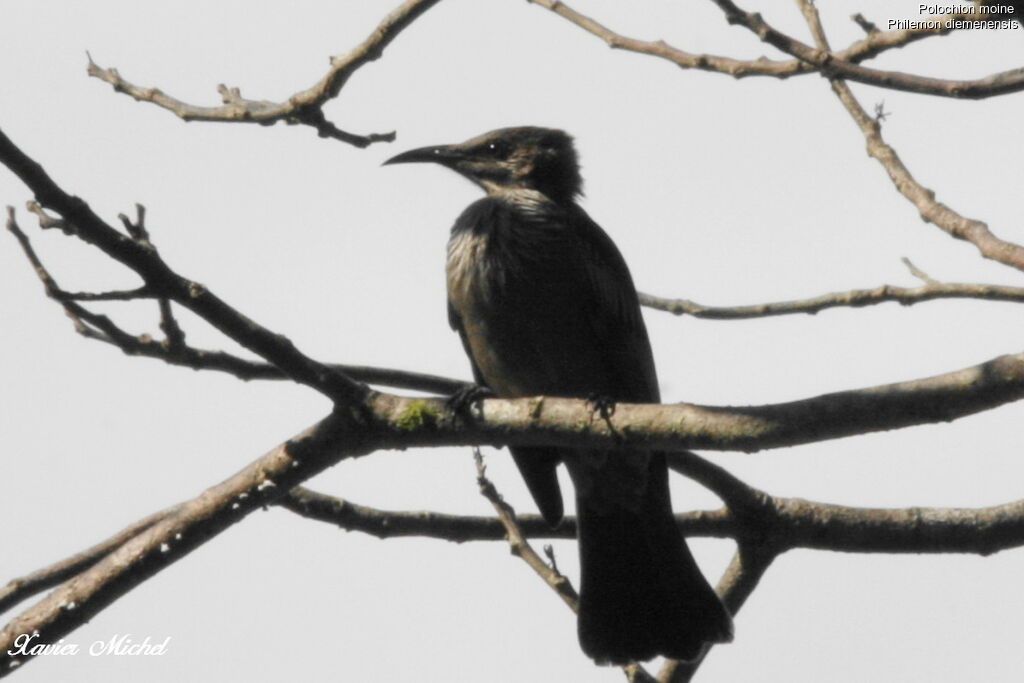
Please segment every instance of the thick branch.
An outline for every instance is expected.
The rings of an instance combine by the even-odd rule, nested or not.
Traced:
[[[170,96],[158,89],[137,86],[123,79],[116,69],[101,68],[89,57],[88,74],[112,85],[116,91],[125,93],[137,100],[150,102],[170,111],[184,120],[257,123],[267,125],[283,121],[313,126],[320,136],[334,138],[359,147],[365,147],[374,142],[394,140],[394,132],[384,134],[356,135],[339,129],[324,117],[322,107],[331,99],[337,96],[349,78],[362,66],[379,58],[385,49],[401,32],[440,0],[408,0],[387,16],[363,42],[346,55],[332,58],[329,70],[315,85],[296,93],[283,102],[244,99],[237,88],[218,86],[224,105],[217,107],[206,107],[189,104]]]
[[[490,399],[482,402],[482,421],[467,425],[461,436],[469,436],[476,428],[481,430],[470,443],[481,443],[482,438],[492,443],[523,445],[557,445],[575,447],[639,446],[673,451],[693,449],[752,451],[809,443],[858,434],[951,420],[1024,398],[1024,354],[1002,356],[973,367],[928,378],[851,391],[839,392],[787,403],[742,407],[714,407],[685,404],[663,405],[619,404],[611,421],[595,419],[592,408],[586,401],[552,398],[509,400]],[[439,403],[428,403],[423,408],[442,410]]]
[[[105,557],[128,541],[176,512],[178,506],[172,506],[138,521],[111,537],[83,551],[49,566],[12,580],[0,590],[0,615],[24,599],[57,585],[83,571]]]
[[[224,482],[212,487],[196,498],[180,505],[175,511],[132,538],[17,617],[0,631],[0,677],[10,673],[17,664],[27,659],[14,648],[15,640],[20,634],[38,632],[39,643],[54,643],[139,584],[189,553],[250,513],[276,500],[289,489],[346,457],[362,455],[373,449],[372,432],[352,414],[341,410],[292,439],[278,446]]]

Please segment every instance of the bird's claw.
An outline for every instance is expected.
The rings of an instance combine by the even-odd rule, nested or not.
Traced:
[[[592,393],[586,399],[593,411],[599,415],[601,419],[607,421],[615,413],[616,407],[616,403],[614,399],[606,395],[596,393]]]
[[[447,406],[456,414],[468,414],[473,404],[482,399],[494,397],[493,391],[484,386],[476,384],[464,386],[449,396],[446,401]]]

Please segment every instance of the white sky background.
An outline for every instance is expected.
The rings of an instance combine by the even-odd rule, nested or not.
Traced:
[[[731,80],[616,51],[543,9],[518,1],[445,0],[399,37],[379,61],[360,70],[327,112],[340,127],[357,132],[398,130],[398,141],[360,151],[302,128],[182,123],[167,112],[131,100],[85,74],[85,50],[135,83],[155,86],[192,103],[217,104],[216,83],[225,82],[252,98],[281,99],[321,77],[329,57],[354,47],[398,1],[256,3],[6,1],[0,5],[0,128],[110,222],[142,201],[152,236],[168,263],[320,360],[395,367],[468,378],[467,362],[445,315],[443,260],[448,227],[479,190],[444,169],[424,166],[380,168],[381,160],[413,146],[458,141],[495,127],[528,124],[563,127],[576,136],[586,179],[585,208],[617,241],[641,290],[713,304],[758,303],[881,284],[916,284],[899,260],[905,255],[937,279],[1020,284],[1020,274],[990,263],[920,219],[864,150],[864,138],[821,78]],[[253,515],[129,594],[65,640],[82,644],[124,633],[171,642],[166,657],[43,657],[17,674],[21,681],[280,681],[315,676],[337,681],[617,681],[619,670],[594,668],[577,649],[574,616],[503,544],[374,539],[274,510]],[[328,403],[305,388],[170,367],[79,338],[39,285],[12,238],[1,234],[0,432],[4,439],[2,582],[79,551],[157,509],[193,497],[326,413]],[[1017,681],[1024,663],[1020,550],[989,557],[849,555],[796,550],[779,559],[736,619],[736,643],[715,649],[698,680]],[[946,372],[1019,350],[1024,318],[1007,303],[939,302],[740,322],[697,321],[646,311],[666,401],[736,404],[772,402]],[[984,506],[1022,498],[1018,404],[956,422],[756,454],[705,454],[748,482],[780,495],[867,506]],[[885,100],[884,135],[916,175],[942,202],[1020,243],[1022,95],[963,102],[853,87],[867,109]],[[485,514],[468,448],[375,454],[339,465],[310,485],[370,506]],[[573,6],[627,35],[667,41],[686,50],[752,58],[771,52],[705,2],[578,0]],[[1024,30],[968,32],[892,51],[874,64],[936,76],[971,78],[1020,65]],[[60,284],[69,290],[135,287],[133,275],[61,233],[40,234],[22,208],[30,193],[6,170],[0,172],[0,205],[11,204]],[[888,18],[918,18],[915,2],[842,0],[820,4],[835,47],[862,35],[847,17],[858,10],[882,26]],[[534,510],[506,454],[489,452],[489,472],[517,510]],[[809,41],[796,3],[747,0],[777,26]],[[158,333],[155,305],[106,305],[131,330]],[[731,541],[691,542],[713,582],[729,560]],[[676,509],[717,506],[713,496],[676,477]],[[180,315],[192,344],[221,348],[226,342],[194,318]],[[576,578],[575,545],[558,542],[559,568]]]

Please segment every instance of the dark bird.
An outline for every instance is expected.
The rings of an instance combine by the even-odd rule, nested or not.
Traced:
[[[559,130],[521,126],[493,131],[459,144],[419,148],[396,156],[384,163],[435,162],[453,170],[480,186],[488,195],[470,205],[455,222],[448,245],[447,278],[449,321],[459,334],[478,383],[500,397],[552,396],[655,403],[660,400],[652,353],[631,275],[615,244],[575,201],[583,185],[571,136]],[[589,450],[548,447],[513,447],[511,453],[545,520],[554,527],[563,518],[563,504],[555,467],[565,462],[575,489],[581,571],[578,634],[583,651],[600,663],[623,663],[659,655],[686,660],[696,657],[706,643],[732,640],[732,624],[728,612],[702,576],[673,519],[664,454],[640,449]]]

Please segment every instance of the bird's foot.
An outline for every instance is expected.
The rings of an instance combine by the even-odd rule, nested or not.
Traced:
[[[609,396],[597,393],[592,393],[586,399],[593,411],[599,415],[601,419],[607,421],[614,415],[616,408],[616,401]]]
[[[470,414],[470,410],[477,401],[487,398],[494,397],[494,393],[486,387],[478,384],[470,384],[458,390],[449,396],[446,401],[447,406],[456,414],[465,415]]]

